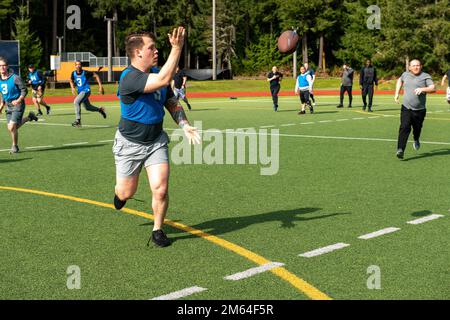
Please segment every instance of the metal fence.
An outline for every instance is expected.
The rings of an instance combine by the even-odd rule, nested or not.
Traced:
[[[74,61],[78,60],[82,62],[88,62],[90,67],[108,67],[108,57],[97,57],[89,52],[63,52],[61,55],[61,62],[67,62]],[[128,57],[112,57],[112,66],[117,67],[128,67],[129,63]]]

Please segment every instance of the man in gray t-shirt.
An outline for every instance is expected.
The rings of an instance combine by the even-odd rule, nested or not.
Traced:
[[[351,108],[352,106],[352,89],[354,70],[351,68],[346,64],[343,65],[343,70],[341,83],[340,92],[340,102],[337,108],[343,108],[344,93],[347,91],[349,99],[349,103],[348,107]]]
[[[420,61],[415,59],[409,63],[409,72],[404,72],[397,82],[394,100],[399,104],[399,96],[402,86],[404,90],[403,100],[401,109],[400,124],[398,140],[397,157],[403,159],[404,153],[412,126],[414,140],[413,147],[417,151],[420,147],[420,142],[419,140],[423,123],[426,113],[426,94],[429,93],[435,92],[435,86],[430,75],[428,73],[422,72],[422,66]]]

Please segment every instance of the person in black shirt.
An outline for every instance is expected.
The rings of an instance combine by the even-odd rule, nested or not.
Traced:
[[[368,107],[368,112],[372,112],[372,106],[374,90],[374,83],[377,88],[378,84],[378,80],[377,77],[376,70],[373,66],[369,58],[366,62],[366,66],[361,69],[360,76],[360,87],[362,91],[363,107],[364,112]],[[366,100],[367,94],[369,97],[368,105]]]
[[[278,94],[280,90],[280,83],[282,79],[283,75],[279,72],[278,73],[278,69],[276,66],[272,66],[272,71],[268,73],[267,77],[267,81],[270,82],[270,89],[272,97],[274,111],[277,111],[278,107]]]
[[[184,70],[180,70],[180,69],[177,65],[176,73],[173,78],[171,85],[172,85],[172,89],[176,98],[179,99],[181,98],[187,105],[188,109],[191,110],[191,105],[190,105],[186,96],[186,88],[187,76]]]

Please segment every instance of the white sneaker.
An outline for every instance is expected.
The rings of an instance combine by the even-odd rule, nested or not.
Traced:
[[[419,150],[420,148],[420,144],[419,140],[415,140],[413,144],[413,149],[415,150]]]

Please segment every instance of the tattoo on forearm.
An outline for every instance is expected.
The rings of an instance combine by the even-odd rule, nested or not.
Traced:
[[[169,99],[171,100],[167,108],[175,122],[182,127],[187,124],[188,124],[188,121],[185,113],[183,108],[179,103],[177,99]]]

